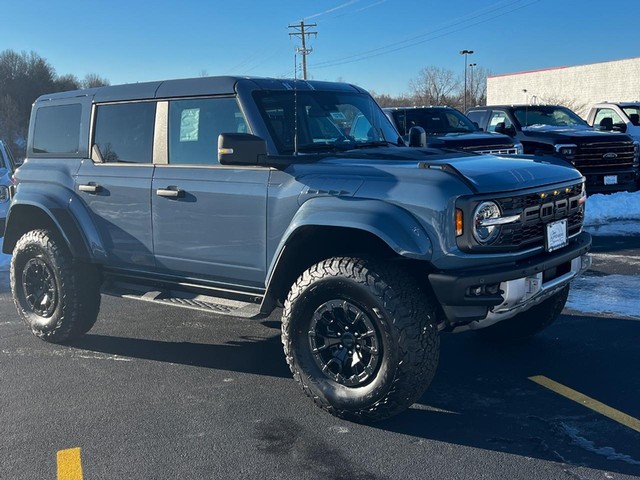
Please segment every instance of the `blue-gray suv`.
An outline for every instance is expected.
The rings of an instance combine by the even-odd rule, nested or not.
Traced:
[[[35,335],[49,342],[67,342],[90,330],[97,318],[102,292],[243,317],[262,318],[282,306],[282,338],[286,360],[305,393],[332,414],[357,421],[378,421],[406,409],[425,392],[437,368],[440,332],[479,330],[487,337],[509,341],[534,335],[558,318],[567,298],[570,281],[589,266],[590,235],[583,230],[585,192],[583,176],[571,166],[549,164],[534,158],[509,158],[406,147],[387,117],[366,91],[353,85],[310,81],[228,77],[211,77],[114,86],[40,96],[33,105],[25,163],[17,170],[15,191],[8,214],[3,251],[12,254],[10,281],[17,311]],[[352,130],[354,119],[368,124]]]

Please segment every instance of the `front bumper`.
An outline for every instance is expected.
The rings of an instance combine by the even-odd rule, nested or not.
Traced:
[[[567,246],[555,252],[537,256],[527,260],[506,266],[497,267],[479,272],[466,270],[432,273],[427,276],[447,319],[447,328],[456,331],[483,328],[499,321],[510,318],[541,302],[564,287],[574,278],[590,267],[591,260],[588,254],[591,244],[591,235],[583,231]]]

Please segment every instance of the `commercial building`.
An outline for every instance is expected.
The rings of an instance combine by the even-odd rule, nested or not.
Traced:
[[[487,105],[533,103],[549,103],[565,105],[584,117],[592,104],[605,101],[615,102],[640,100],[640,57],[635,58],[575,66],[567,66],[490,76],[487,80]]]

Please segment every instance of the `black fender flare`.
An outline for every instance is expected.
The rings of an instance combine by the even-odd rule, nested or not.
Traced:
[[[412,214],[403,208],[380,200],[331,197],[316,197],[305,202],[296,213],[282,237],[275,251],[266,276],[266,291],[261,307],[261,312],[266,313],[272,311],[276,304],[276,294],[274,290],[279,275],[286,267],[288,255],[285,255],[286,248],[292,238],[304,227],[328,227],[360,230],[378,238],[399,256],[410,259],[429,260],[433,250],[431,241],[424,228]]]
[[[67,189],[56,185],[50,185],[44,193],[41,189],[32,189],[30,184],[22,184],[18,189],[11,203],[6,220],[3,253],[12,253],[14,247],[18,240],[26,231],[39,228],[55,228],[67,246],[74,257],[85,261],[101,263],[106,259],[106,251],[88,210],[75,194]]]

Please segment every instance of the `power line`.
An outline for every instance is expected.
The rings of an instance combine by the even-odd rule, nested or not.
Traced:
[[[318,25],[315,23],[309,24],[305,24],[303,19],[299,24],[295,25],[289,25],[288,28],[296,30],[295,32],[289,34],[289,36],[299,37],[301,40],[301,48],[297,48],[296,51],[301,54],[302,58],[303,70],[303,79],[306,80],[307,78],[307,67],[306,56],[313,51],[312,47],[307,49],[306,44],[306,38],[311,35],[317,36],[317,32],[313,31],[305,31],[305,27],[315,27]]]
[[[490,13],[514,6],[516,4],[527,0],[516,0],[508,4],[500,6],[489,10],[485,9],[481,10],[483,13],[472,16],[456,22],[437,29],[380,47],[349,56],[317,63],[312,65],[315,68],[326,68],[364,60],[415,46],[456,32],[463,29],[483,23],[508,14],[529,6],[541,0],[533,0],[525,4],[502,13],[485,18],[473,23],[469,24],[472,20],[483,17]],[[447,31],[439,35],[433,36],[436,33],[462,24],[467,24],[462,27],[453,30]]]

